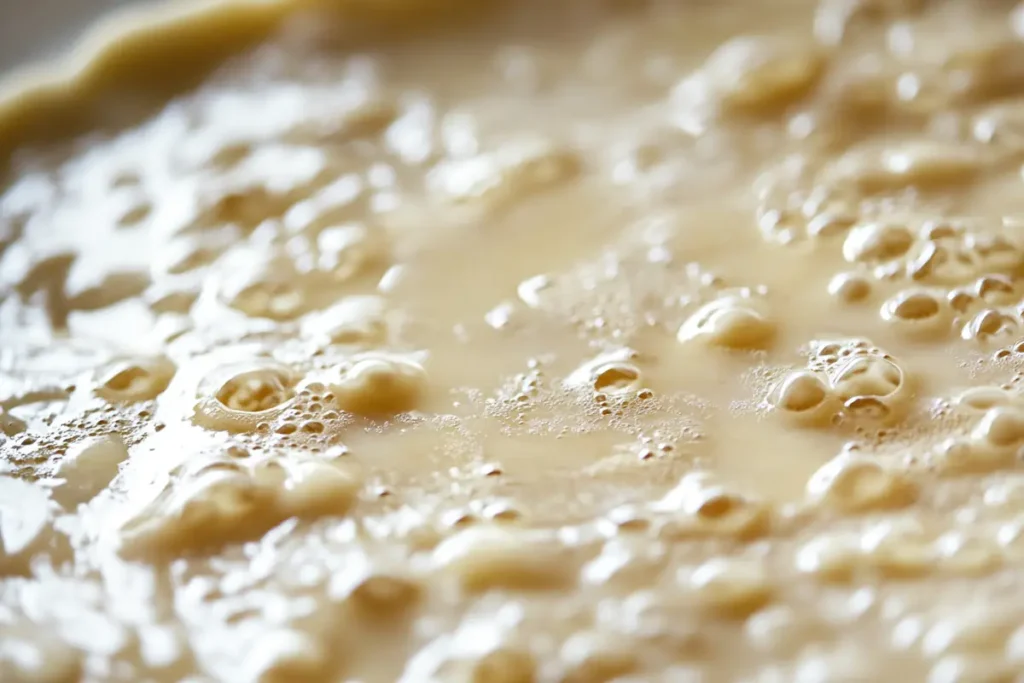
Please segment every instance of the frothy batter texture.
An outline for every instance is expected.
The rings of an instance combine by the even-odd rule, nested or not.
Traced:
[[[525,0],[493,3],[341,2],[233,2],[125,32],[69,82],[10,96],[0,114],[0,147],[9,152],[0,209],[0,680],[21,683],[100,681],[435,683],[1015,683],[1024,680],[1024,198],[1024,4],[959,0]],[[174,94],[154,90],[173,76]]]

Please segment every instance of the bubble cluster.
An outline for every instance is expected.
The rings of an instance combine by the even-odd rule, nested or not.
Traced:
[[[877,428],[898,422],[907,411],[912,394],[908,378],[896,360],[866,340],[851,338],[836,340],[819,340],[811,344],[807,369],[793,371],[783,376],[769,392],[767,403],[783,418],[796,424],[811,427],[825,427],[849,421],[858,426]]]
[[[948,475],[980,474],[1012,468],[1018,462],[1021,447],[1024,443],[1024,414],[1020,398],[1016,393],[1000,387],[981,385],[960,392],[953,401],[959,412],[970,420],[970,430],[965,434],[946,438],[935,450],[932,457],[940,471]]]
[[[200,383],[193,419],[198,424],[210,429],[237,432],[254,431],[259,424],[269,422],[281,415],[294,397],[297,378],[292,370],[285,366],[265,361],[253,361],[219,367]]]

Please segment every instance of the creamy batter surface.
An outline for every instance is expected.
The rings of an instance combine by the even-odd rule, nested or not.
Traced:
[[[129,682],[566,683],[1021,683],[1024,672],[1024,4],[997,0],[529,0],[490,2],[237,1],[123,32],[66,80],[11,93],[0,111],[0,680],[15,683]]]

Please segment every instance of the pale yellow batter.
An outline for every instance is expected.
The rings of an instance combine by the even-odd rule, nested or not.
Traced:
[[[55,72],[36,72],[8,86],[0,122],[0,342],[0,680],[4,683],[138,682],[557,683],[1022,683],[1024,660],[1024,4],[997,0],[445,0],[233,0],[113,22]]]

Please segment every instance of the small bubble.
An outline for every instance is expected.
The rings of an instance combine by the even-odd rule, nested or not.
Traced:
[[[275,432],[280,435],[288,435],[292,434],[296,432],[298,428],[293,422],[284,422],[276,428]]]
[[[871,294],[871,284],[867,278],[857,273],[839,273],[830,280],[827,290],[834,297],[845,303],[855,303],[865,299]]]
[[[610,363],[596,369],[594,375],[594,388],[600,392],[610,391],[615,392],[622,392],[633,386],[639,378],[640,374],[636,368],[628,364],[622,363]]]
[[[849,413],[857,417],[872,420],[881,420],[886,418],[890,414],[890,409],[883,401],[876,397],[872,396],[858,396],[847,400],[844,404],[844,409]]]
[[[520,512],[512,508],[505,507],[494,511],[490,516],[492,519],[499,522],[513,522],[518,520],[523,516]]]
[[[487,464],[482,466],[480,472],[482,476],[489,477],[497,477],[503,475],[503,470],[499,465],[495,464]]]

